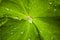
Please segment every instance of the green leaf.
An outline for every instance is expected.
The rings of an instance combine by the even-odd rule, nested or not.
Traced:
[[[34,26],[36,25],[31,24],[24,20],[18,21],[20,20],[8,19],[8,21],[1,27],[2,31],[2,40],[26,40],[30,39],[33,40],[37,40],[38,39],[39,40],[41,38],[38,38],[39,36],[35,27]]]
[[[0,4],[1,2],[1,0],[0,0]]]
[[[37,26],[40,31],[40,33],[44,38],[44,40],[60,40],[60,29],[59,24],[60,26],[60,22],[59,19],[60,21],[59,17],[46,17],[44,18],[38,18],[34,19],[34,22]]]
[[[60,40],[60,0],[0,0],[0,40]]]

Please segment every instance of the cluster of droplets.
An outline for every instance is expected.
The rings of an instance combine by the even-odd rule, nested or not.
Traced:
[[[53,2],[49,2],[49,5],[53,5]],[[58,9],[54,8],[55,13],[56,11]],[[54,4],[55,7],[57,6],[58,5]],[[50,7],[47,8],[50,9]]]

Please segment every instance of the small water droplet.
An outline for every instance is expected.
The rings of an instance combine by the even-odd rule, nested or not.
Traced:
[[[23,19],[18,19],[21,20]]]
[[[8,15],[5,15],[5,17],[8,17]]]
[[[29,37],[28,40],[31,40]]]
[[[34,4],[34,2],[31,3]]]
[[[14,29],[16,29],[15,27]]]
[[[9,33],[12,34],[13,34],[13,32]]]
[[[60,3],[60,2],[58,3],[59,5]]]
[[[16,19],[20,19],[18,17],[14,17]]]
[[[55,39],[53,38],[55,37],[51,37],[51,40]]]
[[[42,32],[41,29],[40,32]]]
[[[56,9],[53,10],[56,11]]]
[[[55,6],[57,6],[56,4]]]
[[[24,32],[21,32],[22,35]]]
[[[30,10],[32,8],[27,8]]]
[[[53,2],[49,2],[50,6],[52,3]]]
[[[47,8],[50,9],[50,7]]]
[[[9,8],[6,8],[6,10],[9,10]]]

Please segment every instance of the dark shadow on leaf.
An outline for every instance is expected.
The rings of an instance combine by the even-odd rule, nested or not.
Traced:
[[[33,23],[33,24],[35,27],[38,33],[38,35],[37,40],[43,40],[43,38],[40,34],[40,32],[36,25]]]
[[[48,24],[51,24],[55,26],[60,27],[60,17],[59,16],[55,17],[42,17],[36,18]]]

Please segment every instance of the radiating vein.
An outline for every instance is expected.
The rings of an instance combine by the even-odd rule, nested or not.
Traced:
[[[28,24],[27,29],[25,36],[23,40],[27,40],[26,39],[29,33],[30,29],[29,23],[28,22],[27,26]]]
[[[20,3],[25,12],[25,15],[29,15],[28,14],[26,10],[22,1],[20,0]]]
[[[0,27],[5,24],[8,20],[7,18],[6,20],[0,23]]]

